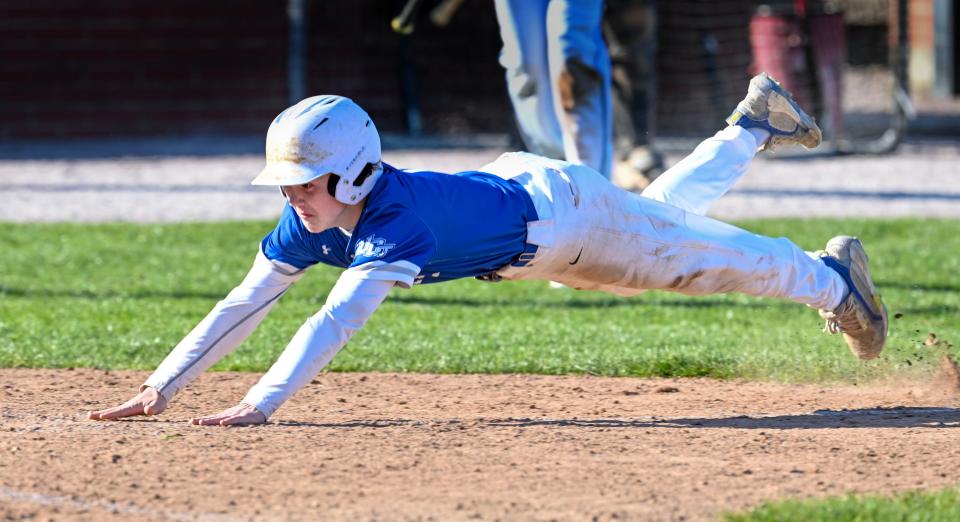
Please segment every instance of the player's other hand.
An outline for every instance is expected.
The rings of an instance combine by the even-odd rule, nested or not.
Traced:
[[[166,399],[158,392],[154,388],[147,386],[143,386],[140,392],[136,396],[120,405],[111,408],[95,411],[89,411],[87,415],[89,419],[96,420],[116,420],[122,418],[134,416],[145,415],[149,416],[159,414],[165,410],[167,406]]]
[[[241,403],[237,405],[212,415],[198,418],[191,419],[191,423],[195,425],[217,425],[221,426],[262,424],[266,422],[266,416],[253,406],[245,403]]]

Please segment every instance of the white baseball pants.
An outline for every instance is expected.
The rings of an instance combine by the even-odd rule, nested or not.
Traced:
[[[577,289],[600,290],[622,295],[635,295],[645,290],[662,289],[693,295],[739,292],[753,296],[782,297],[817,308],[834,309],[847,293],[843,279],[814,255],[803,251],[788,239],[764,237],[702,215],[745,173],[757,149],[757,140],[745,129],[731,126],[700,144],[693,153],[657,179],[641,197],[618,188],[587,167],[521,153],[506,154],[481,170],[516,179],[528,189],[538,210],[539,220],[528,224],[528,242],[540,247],[526,267],[509,266],[497,272],[506,279],[542,279],[556,281]]]

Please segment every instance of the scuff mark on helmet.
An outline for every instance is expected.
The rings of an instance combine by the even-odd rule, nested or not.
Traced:
[[[331,156],[332,152],[309,141],[304,141],[297,137],[293,137],[280,143],[275,144],[269,148],[266,152],[268,162],[282,162],[300,164],[313,164],[322,162]]]

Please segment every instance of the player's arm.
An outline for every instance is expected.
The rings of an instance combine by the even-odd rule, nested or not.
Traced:
[[[371,278],[370,273],[360,268],[350,268],[343,273],[331,291],[323,308],[304,323],[273,366],[247,394],[242,403],[219,413],[193,420],[193,424],[214,425],[254,424],[265,422],[277,408],[297,391],[310,382],[362,326],[386,297],[397,281],[386,278]]]
[[[181,341],[140,388],[140,393],[127,402],[115,407],[88,413],[88,417],[95,420],[111,420],[136,415],[154,415],[163,411],[170,400],[189,383],[216,362],[234,350],[260,323],[275,303],[295,281],[302,277],[304,271],[288,264],[270,260],[259,251],[252,268],[242,282],[214,307],[208,315]]]

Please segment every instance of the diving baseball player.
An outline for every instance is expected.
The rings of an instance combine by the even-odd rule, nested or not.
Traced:
[[[872,283],[867,258],[859,239],[843,236],[830,239],[823,253],[806,253],[787,239],[762,237],[703,215],[745,172],[757,150],[787,144],[816,147],[822,138],[815,123],[776,82],[763,73],[752,80],[747,95],[728,119],[729,126],[700,144],[693,153],[661,176],[640,196],[618,189],[591,168],[523,153],[506,154],[477,171],[454,174],[400,170],[382,162],[379,135],[370,117],[353,101],[339,96],[315,96],[286,109],[271,123],[266,140],[266,166],[252,183],[277,186],[288,202],[275,229],[263,239],[249,274],[182,340],[141,387],[139,395],[119,406],[89,413],[91,420],[160,414],[171,399],[201,373],[240,344],[282,296],[312,265],[323,263],[345,268],[320,311],[304,323],[276,362],[238,405],[191,422],[222,425],[263,423],[299,389],[308,383],[364,324],[394,286],[404,288],[468,277],[491,281],[519,279],[556,280],[571,287],[631,295],[653,288],[695,295],[732,292],[788,299],[820,310],[830,333],[842,333],[850,349],[862,359],[875,358],[883,349],[888,323],[886,310]]]

